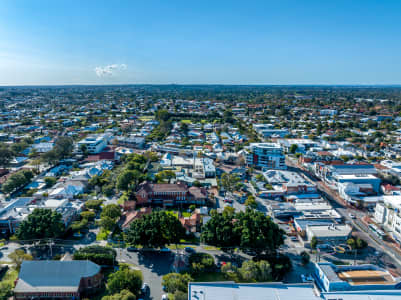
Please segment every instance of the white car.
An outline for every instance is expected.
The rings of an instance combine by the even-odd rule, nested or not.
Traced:
[[[356,219],[356,216],[354,214],[350,213],[349,216],[351,219]]]
[[[163,294],[161,300],[168,300],[168,296],[165,294]]]

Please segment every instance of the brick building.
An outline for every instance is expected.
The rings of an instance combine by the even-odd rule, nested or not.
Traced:
[[[207,198],[207,193],[204,188],[194,187],[189,187],[185,184],[181,183],[175,184],[155,184],[147,182],[144,182],[139,188],[136,194],[137,202],[138,205],[151,205],[174,206],[183,204],[186,205],[192,204],[201,205],[205,205]]]
[[[79,300],[84,295],[90,294],[100,289],[103,277],[100,266],[90,261],[23,261],[14,292],[14,299],[19,300],[38,299],[53,299],[68,300],[72,299]]]

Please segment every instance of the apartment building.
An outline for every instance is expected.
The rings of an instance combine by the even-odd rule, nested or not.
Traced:
[[[283,153],[282,149],[279,144],[273,143],[251,143],[249,147],[245,151],[246,161],[247,165],[264,169],[286,169],[287,167],[285,163],[285,157]]]

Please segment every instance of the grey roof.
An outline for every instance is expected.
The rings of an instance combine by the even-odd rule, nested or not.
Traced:
[[[263,283],[253,284],[246,283],[240,284],[233,282],[214,282],[210,283],[189,283],[189,300],[295,300],[318,300],[319,298],[314,293],[312,284],[294,284],[272,283]]]
[[[337,299],[348,300],[397,300],[401,298],[401,291],[397,291],[391,290],[393,291],[383,290],[374,290],[372,291],[362,291],[338,292],[322,293],[321,298],[325,300]]]
[[[339,282],[341,281],[337,274],[333,269],[333,265],[324,263],[319,263],[321,264],[318,264],[320,268],[324,273],[327,278],[330,282]]]
[[[100,272],[100,266],[90,261],[81,261],[77,260],[75,261],[24,261],[22,264],[17,284],[14,290],[16,292],[76,292],[78,291],[81,278],[86,277],[91,277]]]

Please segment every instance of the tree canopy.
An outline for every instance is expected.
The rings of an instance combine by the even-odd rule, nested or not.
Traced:
[[[156,248],[171,244],[178,243],[185,234],[185,230],[179,220],[175,216],[164,211],[153,211],[152,213],[134,221],[131,225],[126,234],[127,242],[134,245],[141,245],[145,247]]]
[[[267,253],[274,253],[279,246],[284,243],[283,233],[276,224],[272,221],[270,217],[266,216],[261,212],[250,209],[245,210],[247,211],[238,213],[228,212],[219,213],[214,212],[211,219],[203,226],[201,237],[202,242],[227,249],[238,247],[242,249],[252,249],[258,253],[266,252]]]
[[[127,290],[131,292],[136,295],[138,295],[142,284],[142,273],[138,270],[131,270],[127,265],[122,265],[119,270],[114,273],[110,274],[107,283],[107,288],[110,294],[120,293],[123,290]]]
[[[64,233],[65,227],[62,219],[62,215],[59,213],[50,209],[40,208],[35,208],[31,214],[20,224],[16,232],[17,237],[21,240],[39,239],[48,238],[53,238],[60,237]]]

